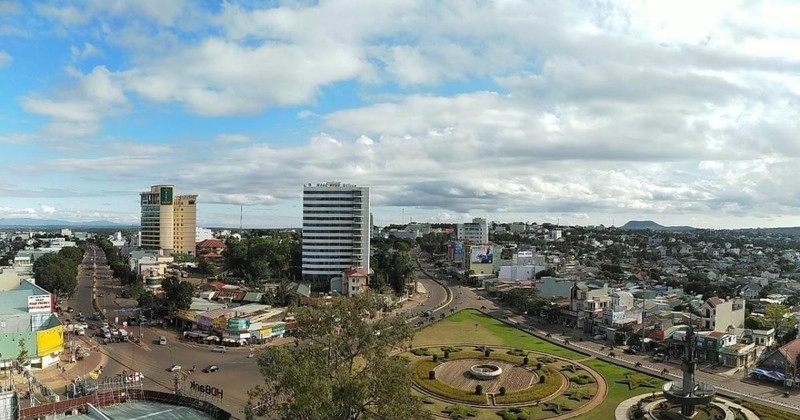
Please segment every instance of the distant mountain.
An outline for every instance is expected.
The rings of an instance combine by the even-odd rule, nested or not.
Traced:
[[[694,230],[695,228],[688,226],[664,226],[649,220],[644,221],[629,221],[624,225],[620,227],[620,229],[637,230],[648,230],[646,229],[657,231],[681,231]]]
[[[76,222],[72,221],[67,221],[52,219],[15,218],[0,218],[0,227],[47,227],[51,228],[62,227],[88,227],[92,228],[111,227],[127,227],[132,225],[123,224],[107,221],[80,221]]]

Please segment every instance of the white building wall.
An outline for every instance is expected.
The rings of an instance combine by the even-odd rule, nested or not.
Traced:
[[[488,223],[486,219],[480,218],[474,218],[471,223],[456,224],[456,234],[457,240],[475,244],[484,244],[489,242],[488,231]]]
[[[370,220],[370,207],[369,188],[335,182],[305,185],[303,193],[303,216],[302,275],[307,276],[315,276],[326,279],[340,276],[343,271],[352,266],[362,267],[369,273],[370,239],[371,235]]]

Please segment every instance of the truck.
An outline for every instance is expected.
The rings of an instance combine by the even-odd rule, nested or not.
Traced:
[[[119,330],[118,331],[118,337],[120,342],[128,342],[129,340],[129,334],[127,330],[121,329]]]

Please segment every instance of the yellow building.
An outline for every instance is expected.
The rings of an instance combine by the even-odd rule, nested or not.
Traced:
[[[53,298],[51,294],[30,281],[23,281],[15,285],[6,284],[0,287],[0,352],[3,356],[0,365],[4,366],[23,352],[27,355],[26,360],[32,367],[37,368],[47,367],[56,363],[63,348],[63,326],[53,311]]]
[[[196,205],[197,195],[191,195],[175,196],[175,185],[156,185],[151,187],[150,191],[140,193],[141,213],[141,249],[157,251],[162,255],[168,256],[175,252],[185,253],[195,255],[195,249]]]

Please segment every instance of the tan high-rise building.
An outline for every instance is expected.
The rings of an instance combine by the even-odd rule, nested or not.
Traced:
[[[174,185],[156,185],[151,187],[150,191],[140,193],[141,201],[141,249],[158,251],[160,255],[167,256],[176,252],[194,255],[195,251],[196,201],[197,195],[174,196],[175,189]]]
[[[174,248],[176,252],[195,255],[196,249],[196,244],[195,240],[196,234],[196,205],[197,195],[183,195],[176,197],[174,204]]]

